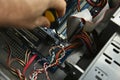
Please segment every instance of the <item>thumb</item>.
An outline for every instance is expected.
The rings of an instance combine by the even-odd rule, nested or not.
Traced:
[[[34,24],[37,26],[42,26],[49,27],[50,26],[50,22],[46,17],[42,16],[38,17],[40,18],[37,18]]]

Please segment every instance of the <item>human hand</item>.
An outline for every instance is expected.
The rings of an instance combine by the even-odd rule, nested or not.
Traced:
[[[56,9],[56,12],[57,10],[59,16],[63,16],[65,13],[66,8],[66,4],[64,0],[3,0],[0,4],[3,4],[1,5],[0,14],[2,14],[4,15],[1,15],[0,24],[0,25],[4,25],[8,26],[8,25],[10,26],[24,28],[32,29],[38,26],[44,25],[45,26],[50,26],[50,24],[49,20],[45,17],[44,18],[43,14],[47,9],[52,8]],[[3,12],[4,10],[4,13]]]

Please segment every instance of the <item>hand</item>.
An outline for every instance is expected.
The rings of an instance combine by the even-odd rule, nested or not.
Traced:
[[[3,0],[1,1],[0,2],[0,14],[3,14],[0,17],[0,25],[11,26],[15,27],[19,27],[31,29],[36,27],[39,26],[43,25],[46,26],[50,26],[50,24],[49,20],[45,17],[44,18],[43,14],[47,9],[52,8],[56,9],[57,13],[58,11],[59,16],[63,16],[65,13],[66,8],[66,4],[64,0]]]

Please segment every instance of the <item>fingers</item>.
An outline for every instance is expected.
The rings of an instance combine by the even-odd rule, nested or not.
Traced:
[[[36,18],[35,25],[39,26],[43,26],[48,27],[50,26],[50,22],[46,17],[43,16],[39,17],[37,20]]]
[[[64,15],[66,10],[66,4],[65,0],[51,0],[50,4],[50,8],[55,8],[57,10],[58,14],[60,17]]]
[[[60,17],[64,15],[66,10],[66,2],[63,0],[51,0],[49,6],[49,8],[53,8],[57,10],[58,14]],[[31,29],[35,28],[35,27],[39,26],[43,25],[41,26],[49,27],[50,26],[50,22],[46,17],[42,16],[38,18],[34,23],[32,27],[28,27]]]
[[[38,18],[30,25],[29,26],[29,27],[27,28],[32,29],[39,26],[49,27],[50,26],[50,22],[49,21],[46,17],[42,16]]]
[[[13,26],[17,28],[21,28],[34,29],[36,27],[42,26],[47,27],[51,26],[50,25],[50,22],[49,21],[46,17],[42,16],[39,17],[33,21],[29,21],[17,22],[19,24],[17,24]]]
[[[47,6],[46,9],[41,9],[44,7],[40,7],[40,10],[39,8],[35,10],[34,9],[32,14],[34,15],[28,16],[28,17],[24,19],[24,17],[20,19],[22,20],[17,20],[12,23],[14,24],[10,23],[12,24],[10,25],[14,25],[20,28],[25,28],[32,29],[36,27],[41,26],[49,27],[50,25],[50,21],[45,17],[40,15],[43,15],[38,13],[40,12],[43,13],[44,11],[44,10],[52,8],[57,10],[56,11],[58,12],[58,14],[60,17],[64,15],[66,10],[66,2],[63,0],[51,0],[47,3],[49,4],[45,6]],[[34,18],[39,17],[36,19]],[[37,12],[34,12],[35,11]]]

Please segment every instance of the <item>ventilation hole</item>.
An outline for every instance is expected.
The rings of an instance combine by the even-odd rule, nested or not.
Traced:
[[[105,59],[105,63],[106,61],[108,64],[112,64],[110,63],[112,62],[107,59]]]
[[[118,54],[120,52],[118,50],[114,49],[113,50],[114,52]]]
[[[112,43],[111,42],[112,45],[119,49],[120,49],[120,46],[119,48],[116,44]]]
[[[96,80],[103,80],[98,76],[97,75],[95,76]]]
[[[118,65],[120,68],[120,63],[119,63],[116,61],[113,62]]]
[[[111,60],[112,60],[112,58],[106,54],[104,52],[103,55],[104,55]]]
[[[97,71],[97,69],[94,70]]]
[[[100,74],[100,71],[98,71],[98,74]]]
[[[101,76],[104,76],[104,74],[101,74]]]

